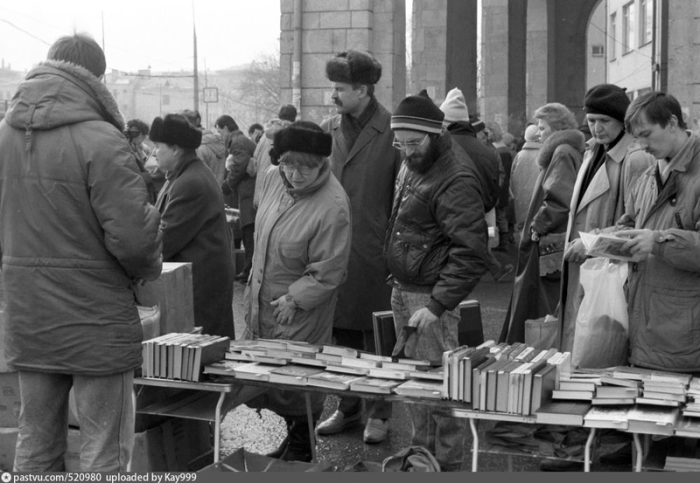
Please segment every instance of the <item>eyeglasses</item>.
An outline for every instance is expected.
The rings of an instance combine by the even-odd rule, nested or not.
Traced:
[[[308,167],[304,166],[297,166],[292,164],[286,163],[280,163],[279,166],[286,174],[291,174],[296,170],[302,177],[306,177],[312,174],[315,168]]]
[[[428,137],[427,133],[420,142],[411,142],[403,143],[395,139],[393,143],[392,142],[393,147],[403,152],[413,152],[419,150],[423,145]]]

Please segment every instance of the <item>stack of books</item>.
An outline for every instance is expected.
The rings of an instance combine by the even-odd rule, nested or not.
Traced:
[[[641,396],[641,381],[628,379],[616,378],[611,375],[603,375],[600,379],[600,384],[596,388],[596,394],[592,401],[592,405],[634,405],[637,397]]]
[[[596,394],[596,390],[600,383],[600,378],[596,376],[592,376],[588,374],[573,374],[566,377],[560,377],[558,389],[553,390],[552,397],[553,400],[572,400],[591,401]]]
[[[143,358],[142,373],[143,377],[159,378],[199,382],[203,369],[206,365],[222,360],[230,342],[228,337],[215,336],[187,333],[172,333],[142,342]]]
[[[642,381],[642,396],[634,398],[637,404],[662,406],[678,408],[685,404],[686,398],[686,391],[693,376],[686,374],[673,373],[635,367],[616,367],[612,377],[623,379]]]
[[[679,418],[679,409],[670,407],[658,407],[638,404],[630,409],[627,415],[628,421],[628,431],[637,433],[673,436],[676,423]]]

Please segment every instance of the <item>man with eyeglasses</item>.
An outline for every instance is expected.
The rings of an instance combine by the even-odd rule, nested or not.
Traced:
[[[368,53],[350,50],[334,56],[326,63],[326,74],[333,87],[332,99],[338,112],[320,126],[333,137],[332,153],[329,157],[332,171],[345,190],[350,200],[352,217],[352,237],[347,282],[340,287],[338,302],[335,313],[333,335],[336,344],[375,353],[372,312],[390,310],[391,288],[385,283],[389,274],[382,252],[384,236],[391,211],[394,183],[400,163],[399,152],[392,147],[393,135],[390,128],[390,113],[377,100],[374,94],[375,84],[381,79],[382,65]],[[347,428],[362,423],[361,399],[356,397],[342,397],[337,410],[317,427],[319,435],[337,434]],[[380,400],[366,400],[367,421],[363,437],[365,443],[378,443],[386,439],[388,432],[388,420],[391,415],[391,404]]]
[[[424,90],[419,95],[407,97],[398,106],[390,120],[396,139],[394,144],[402,153],[403,163],[396,182],[394,202],[384,248],[391,276],[393,317],[398,340],[407,340],[404,349],[406,357],[439,362],[444,352],[458,347],[459,304],[469,295],[486,270],[485,256],[487,240],[481,184],[475,171],[456,158],[450,134],[443,128],[444,113],[434,104]],[[449,411],[433,409],[423,405],[407,405],[413,426],[412,445],[425,447],[435,456],[443,471],[460,471],[465,450],[465,437],[468,433],[465,420],[452,418]]]

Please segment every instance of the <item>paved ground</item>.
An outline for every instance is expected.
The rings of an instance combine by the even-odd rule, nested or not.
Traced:
[[[338,435],[319,437],[317,447],[319,460],[328,461],[336,467],[344,468],[362,460],[379,462],[411,444],[411,426],[405,404],[395,403],[391,420],[389,438],[379,445],[367,445],[362,440],[362,425]],[[224,422],[224,434],[222,440],[222,446],[225,456],[241,446],[255,453],[263,454],[275,450],[284,437],[285,429],[281,418],[267,410],[259,414],[243,405],[228,414]],[[480,301],[485,340],[498,339],[511,295],[513,275],[498,284],[494,283],[490,275],[486,274],[469,298]],[[481,453],[479,457],[479,472],[508,471],[508,460],[507,456]],[[512,457],[512,471],[539,471],[539,459],[526,457]],[[237,333],[241,333],[243,322],[243,310],[241,305],[243,286],[236,284],[234,305]],[[619,465],[593,464],[592,471],[631,471],[631,462]],[[329,396],[326,400],[322,420],[330,415],[337,405],[337,397]],[[509,253],[496,253],[498,258],[505,263],[515,263],[515,247],[511,246]],[[493,422],[481,421],[479,427],[480,438],[484,437],[484,432],[494,426]],[[463,463],[463,469],[471,469],[471,443]]]

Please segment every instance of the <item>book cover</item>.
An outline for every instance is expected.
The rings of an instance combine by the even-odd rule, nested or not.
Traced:
[[[531,363],[529,367],[523,369],[522,395],[519,413],[527,416],[531,414],[532,393],[533,387],[534,375],[547,366],[546,358],[542,357],[536,357]]]
[[[485,383],[486,393],[485,401],[482,396],[482,400],[485,404],[484,408],[487,411],[496,411],[497,381],[498,370],[499,371],[512,362],[506,357],[504,357],[495,364],[489,367],[486,372],[486,385]]]
[[[630,407],[620,406],[607,407],[593,406],[584,416],[584,427],[597,428],[609,428],[621,430],[626,430],[628,426],[628,414],[630,410]]]
[[[245,364],[234,368],[235,377],[242,380],[263,381],[269,381],[269,374],[271,370],[277,368],[277,366],[254,362],[254,363]]]
[[[380,368],[370,368],[368,374],[369,377],[402,381],[410,378],[409,371]]]
[[[215,362],[205,366],[204,371],[205,374],[221,375],[226,376],[235,377],[235,369],[240,366],[248,364],[247,362],[237,361],[224,360],[219,362]]]
[[[426,366],[419,366],[411,364],[400,363],[396,362],[390,362],[382,361],[380,367],[384,369],[397,370],[412,371],[416,371],[420,368],[424,370]]]
[[[674,432],[674,427],[679,417],[679,408],[656,408],[637,405],[630,410],[628,414],[628,418],[629,424],[627,429],[631,432],[650,434],[666,435],[671,436]]]
[[[308,376],[309,377],[325,371],[320,368],[290,364],[285,366],[275,368],[270,370],[268,382],[275,383],[297,385],[306,385]]]
[[[393,392],[398,395],[441,400],[441,383],[437,381],[421,380],[414,380],[409,380],[397,386],[393,390]]]
[[[449,369],[450,373],[449,378],[449,398],[453,400],[458,400],[460,389],[460,383],[463,383],[463,378],[460,380],[460,373],[459,369],[460,361],[475,350],[473,347],[461,346],[452,353],[449,359]]]
[[[511,372],[520,367],[523,363],[511,359],[510,363],[498,370],[496,378],[496,397],[494,410],[498,412],[508,412],[508,402],[511,378],[510,379]]]
[[[557,381],[556,376],[556,367],[552,365],[548,364],[532,375],[533,377],[529,411],[526,413],[524,410],[523,414],[528,415],[533,414],[546,402],[550,401]]]
[[[644,381],[648,380],[660,382],[675,382],[687,386],[692,378],[692,375],[688,374],[673,373],[637,367],[619,366],[614,369],[613,378],[628,379]]]
[[[463,398],[464,402],[471,403],[472,399],[473,385],[472,381],[473,373],[473,369],[482,365],[489,359],[490,349],[487,347],[478,348],[464,359],[464,385]]]
[[[319,353],[322,349],[323,346],[306,343],[302,341],[287,341],[287,349],[292,351],[313,354]]]
[[[323,344],[321,352],[322,354],[326,354],[335,355],[347,358],[357,358],[359,353],[358,350],[345,347],[327,344]]]
[[[294,364],[325,368],[328,364],[324,361],[311,357],[293,357],[290,362]]]
[[[366,376],[370,370],[366,368],[350,367],[338,365],[326,365],[326,371],[330,372],[347,374],[354,375],[361,375]]]
[[[213,340],[211,340],[195,347],[194,362],[191,381],[197,382],[200,380],[203,367],[208,364],[223,360],[226,350],[229,345],[229,337],[224,336]]]
[[[348,367],[353,367],[369,369],[373,368],[377,368],[380,366],[380,362],[375,361],[371,360],[347,357],[341,357],[341,365]]]
[[[387,394],[391,394],[393,388],[394,388],[401,384],[401,381],[373,378],[366,377],[350,384],[350,391],[366,392]]]
[[[351,383],[366,377],[362,375],[352,375],[325,371],[309,376],[307,380],[307,385],[309,386],[322,387],[339,390],[348,390]]]
[[[366,352],[360,352],[359,354],[359,358],[361,359],[365,359],[379,362],[384,363],[391,363],[393,359],[392,358],[391,356],[386,356],[374,354]]]
[[[342,356],[335,354],[329,354],[320,352],[322,353],[316,353],[315,358],[328,364],[339,365],[342,361]]]
[[[636,404],[641,405],[653,406],[676,407],[678,408],[683,404],[679,401],[670,400],[664,399],[648,398],[642,397],[636,397],[635,400]]]
[[[583,244],[586,249],[586,254],[593,257],[600,257],[625,261],[633,261],[631,250],[625,246],[629,239],[609,234],[597,234],[584,232],[580,232],[580,237]]]
[[[644,391],[680,395],[686,395],[686,387],[682,385],[673,383],[659,383],[652,381],[643,381],[643,387]]]
[[[592,391],[585,391],[563,390],[558,390],[554,389],[552,393],[552,399],[563,400],[584,400],[589,401],[593,398],[594,392]]]
[[[435,367],[425,370],[419,370],[413,371],[409,373],[410,377],[415,379],[430,380],[438,381],[442,382],[444,377],[444,369],[441,367]]]
[[[596,384],[592,382],[582,381],[578,380],[562,379],[559,384],[559,390],[584,391],[591,391],[591,392],[596,390]]]
[[[544,404],[535,412],[538,424],[570,425],[577,426],[582,426],[584,421],[584,416],[591,408],[590,402],[574,401],[552,401]]]
[[[602,385],[597,387],[595,394],[595,398],[635,398],[639,396],[639,389],[635,387],[615,386],[610,386]]]
[[[628,405],[632,405],[636,404],[636,398],[598,398],[594,397],[591,401],[591,404],[595,406],[613,406]]]
[[[497,363],[498,360],[495,356],[491,355],[480,365],[472,369],[472,405],[474,409],[481,410],[485,410],[486,404],[486,372],[489,367]],[[482,403],[482,395],[483,397],[483,406]]]
[[[636,380],[624,379],[617,378],[610,376],[601,376],[601,383],[607,385],[616,386],[620,386],[638,388],[641,386],[641,382]]]
[[[645,388],[643,391],[643,395],[641,395],[645,398],[649,398],[666,400],[684,402],[687,400],[685,394],[679,394],[667,393],[650,391]]]

